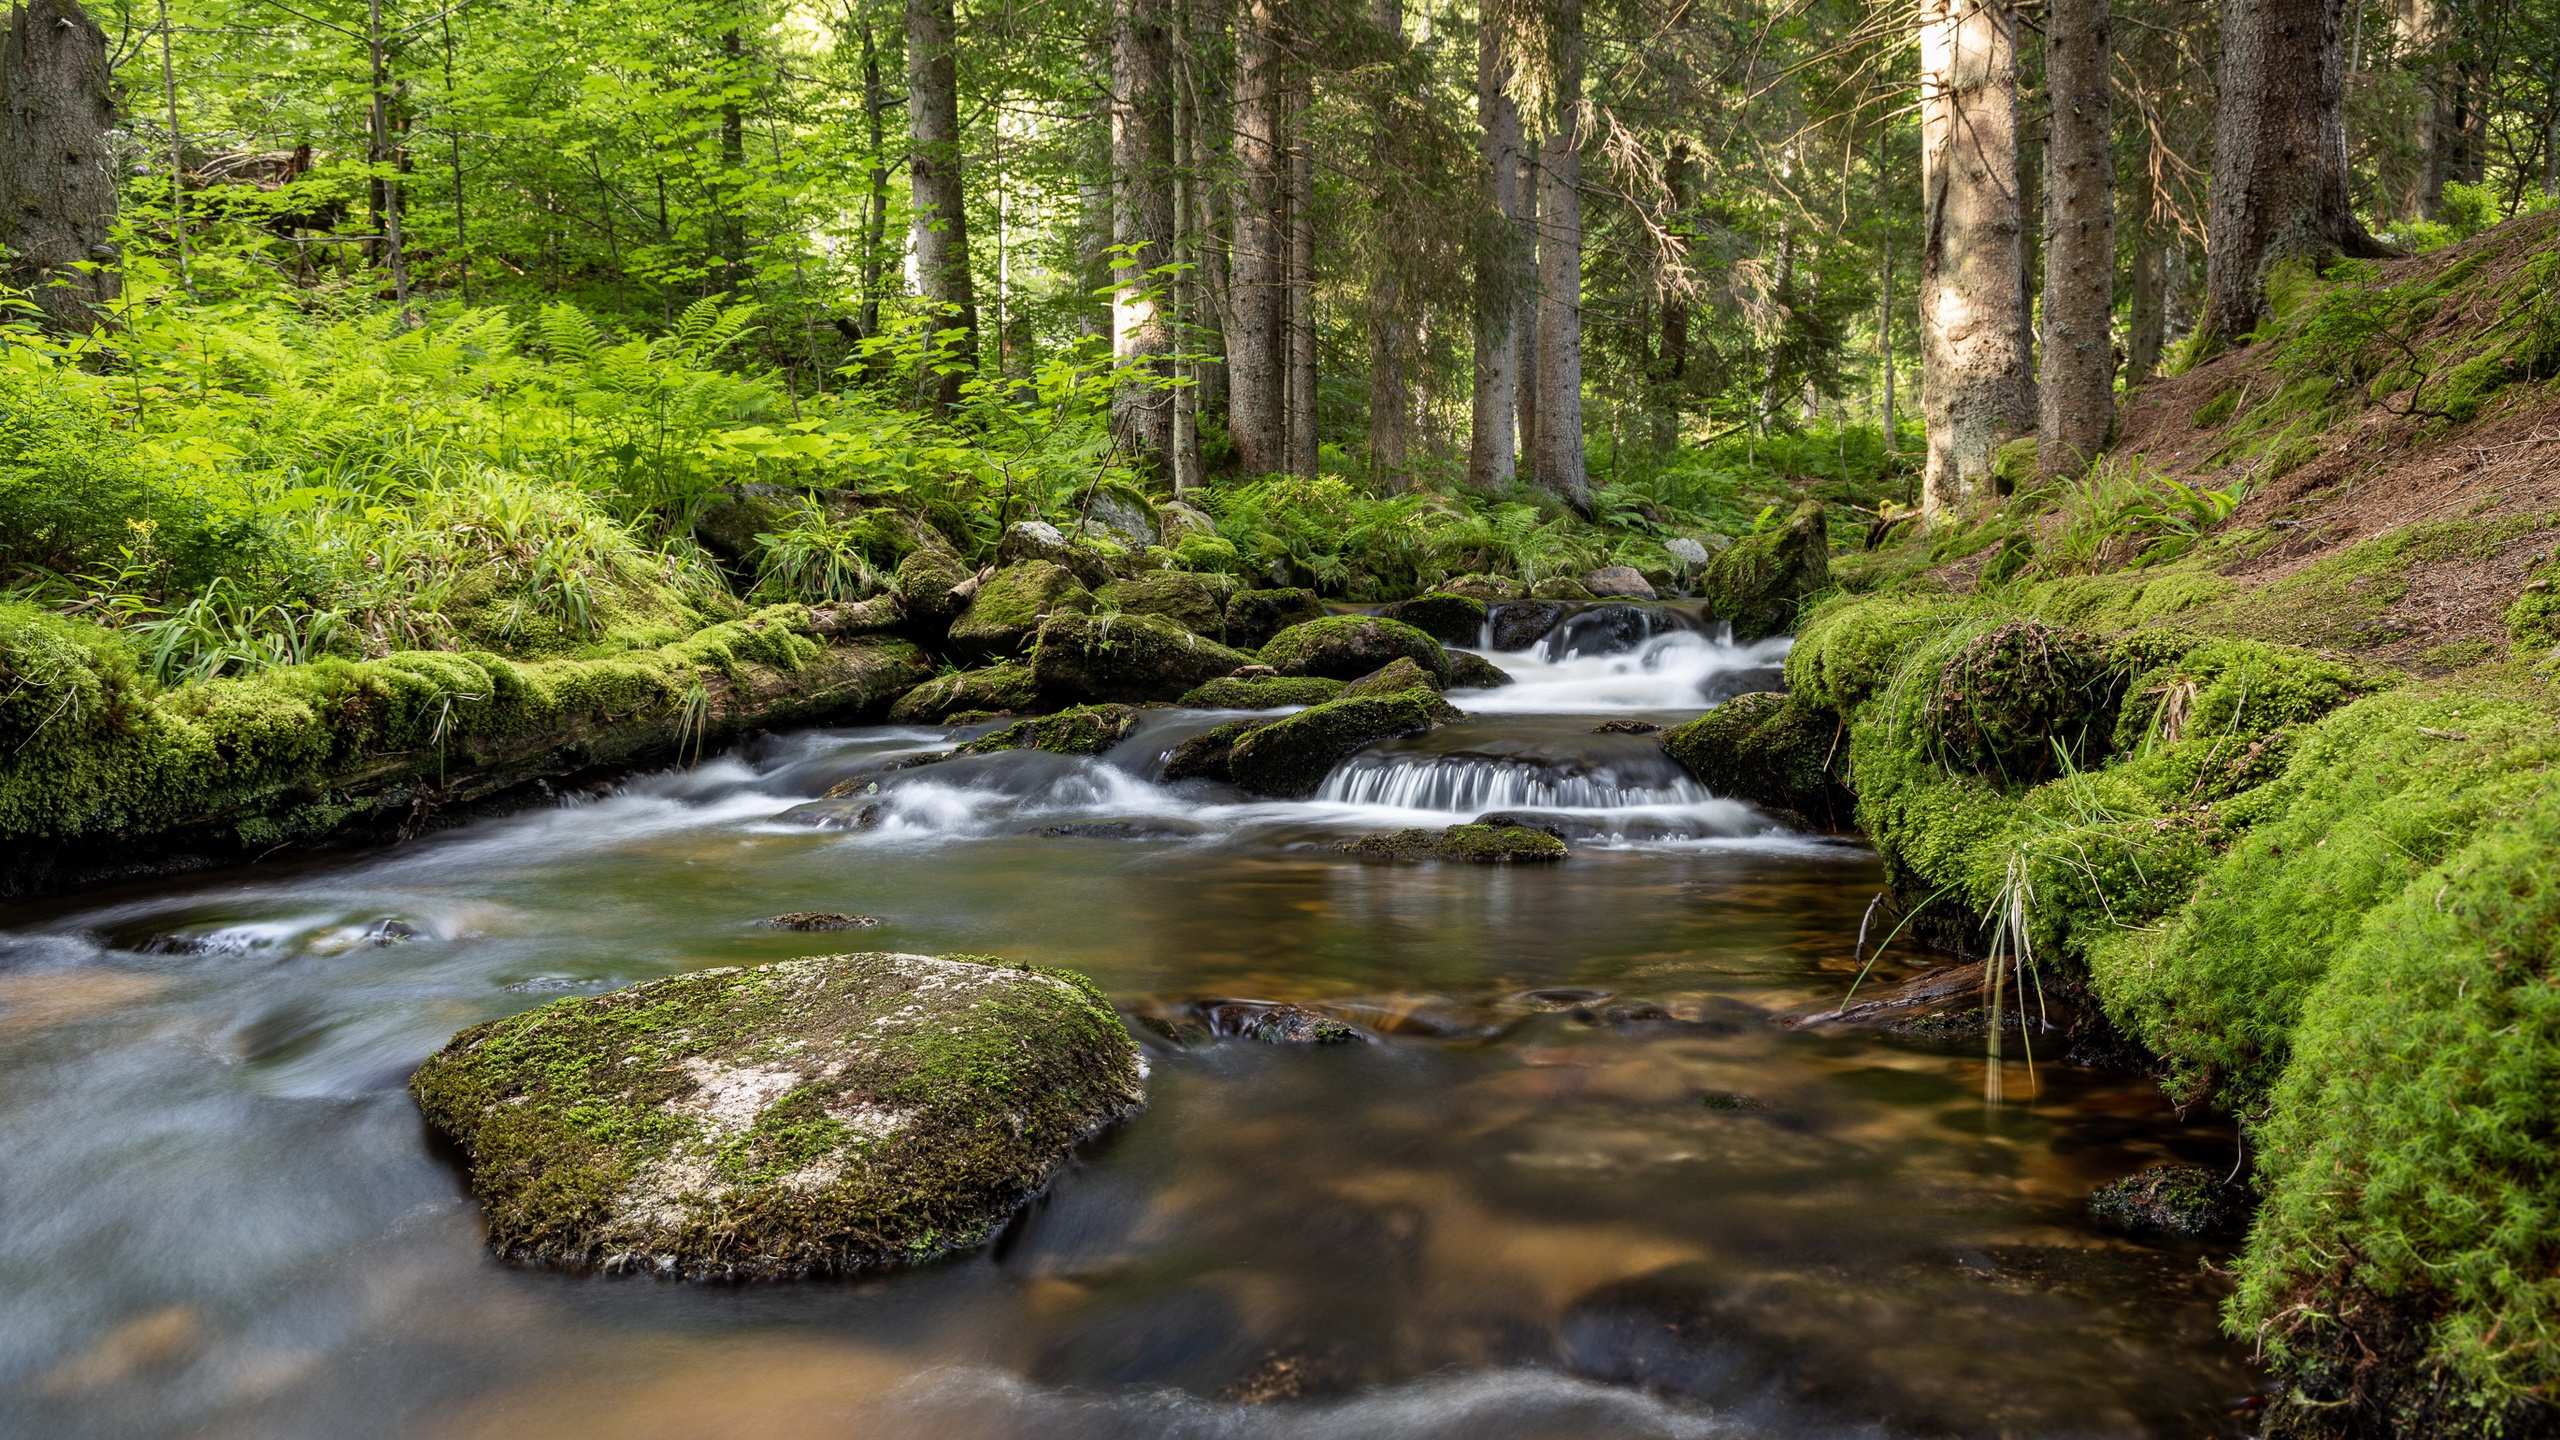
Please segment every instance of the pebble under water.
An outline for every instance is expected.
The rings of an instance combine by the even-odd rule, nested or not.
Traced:
[[[1572,618],[1536,650],[1491,655],[1519,684],[1454,696],[1467,722],[1355,756],[1303,804],[1154,779],[1173,743],[1233,715],[1167,711],[1099,761],[1019,752],[892,770],[955,732],[867,727],[775,735],[707,763],[369,854],[272,863],[0,910],[0,1434],[55,1437],[1219,1437],[1223,1440],[2245,1435],[2258,1376],[2215,1327],[2217,1251],[2140,1245],[2092,1229],[2081,1208],[2090,1188],[2164,1157],[2228,1164],[2230,1130],[2177,1120],[2144,1077],[2044,1064],[1987,1105],[1981,1045],[1786,1028],[1770,1018],[1836,1005],[1879,867],[1853,840],[1794,833],[1689,781],[1646,734],[1593,732],[1610,718],[1672,723],[1773,678],[1784,645],[1730,646],[1675,610],[1606,606]],[[1148,1043],[1151,1108],[1097,1143],[990,1248],[937,1266],[857,1280],[718,1286],[508,1270],[486,1258],[474,1205],[402,1087],[412,1067],[466,1024],[689,969],[851,949],[997,953],[1085,970],[1136,1016],[1216,998],[1320,1002],[1375,1044]],[[1490,811],[1538,815],[1576,841],[1561,865],[1481,868],[1365,859],[1330,847],[1381,828],[1451,824]],[[879,916],[851,933],[804,934],[754,923],[793,910]]]

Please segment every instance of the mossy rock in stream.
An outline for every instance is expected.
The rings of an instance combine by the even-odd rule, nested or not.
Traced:
[[[975,1245],[1047,1183],[1079,1142],[1144,1105],[1137,1051],[1114,1012],[1081,975],[972,958],[868,952],[695,972],[592,997],[565,1000],[467,1029],[421,1067],[410,1084],[428,1120],[463,1149],[497,1255],[511,1261],[710,1279],[795,1277],[918,1262]]]
[[[1514,683],[1514,677],[1495,663],[1471,652],[1454,650],[1447,652],[1451,670],[1449,689],[1486,689],[1497,688]]]
[[[1018,660],[935,678],[906,693],[888,712],[888,720],[895,724],[931,724],[967,712],[1021,712],[1037,708],[1039,694],[1029,662]]]
[[[1261,718],[1248,718],[1225,723],[1182,741],[1169,753],[1161,778],[1167,782],[1195,779],[1204,779],[1224,782],[1232,780],[1230,765],[1234,744],[1246,735],[1278,722]]]
[[[1403,655],[1430,672],[1437,684],[1447,684],[1450,674],[1449,658],[1442,645],[1428,634],[1406,623],[1372,616],[1332,616],[1295,625],[1273,637],[1263,648],[1263,660],[1284,674],[1321,676],[1348,681],[1363,677]]]
[[[1183,695],[1178,703],[1184,707],[1207,709],[1263,709],[1320,704],[1337,697],[1345,687],[1342,681],[1312,676],[1220,676]]]
[[[1569,852],[1565,841],[1541,829],[1464,823],[1437,830],[1414,828],[1366,836],[1336,847],[1348,853],[1397,859],[1450,860],[1477,863],[1549,862],[1565,859]]]
[[[1325,617],[1325,611],[1315,591],[1303,587],[1239,591],[1227,602],[1224,618],[1226,643],[1259,648],[1275,635],[1292,626]]]
[[[1345,685],[1337,698],[1390,695],[1412,690],[1422,690],[1436,695],[1440,689],[1440,679],[1407,657],[1399,657],[1384,666]]]
[[[1446,645],[1473,646],[1484,640],[1488,608],[1483,600],[1473,596],[1436,591],[1383,607],[1382,617],[1413,625]]]
[[[2251,1208],[2247,1192],[2225,1182],[2225,1175],[2199,1165],[2163,1162],[2097,1189],[2088,1200],[2091,1217],[2110,1227],[2135,1233],[2200,1238],[2230,1237],[2246,1229]]]
[[[1074,707],[1048,716],[1020,721],[960,747],[955,754],[972,755],[1019,749],[1034,749],[1056,754],[1095,755],[1113,748],[1137,729],[1141,716],[1139,709],[1126,705],[1106,704]]]
[[[1249,663],[1250,658],[1160,616],[1121,613],[1091,616],[1079,614],[1054,615],[1042,626],[1031,664],[1043,694],[1064,699],[1131,702],[1170,701],[1200,685]]]
[[[1853,818],[1856,799],[1842,779],[1846,735],[1837,715],[1784,692],[1755,692],[1735,697],[1692,721],[1662,734],[1659,743],[1689,774],[1714,794],[1789,813],[1818,827],[1841,828]]]
[[[1090,611],[1094,598],[1067,567],[1042,560],[1027,560],[1002,569],[981,585],[949,628],[948,637],[953,647],[976,655],[1009,656],[1024,649],[1050,614]]]
[[[1374,741],[1424,732],[1463,716],[1434,692],[1416,687],[1392,694],[1338,699],[1254,728],[1236,739],[1227,755],[1227,768],[1233,782],[1250,791],[1280,798],[1301,799],[1313,796],[1336,765]]]

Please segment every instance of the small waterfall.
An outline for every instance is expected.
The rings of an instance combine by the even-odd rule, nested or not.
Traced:
[[[1697,711],[1747,691],[1781,688],[1781,668],[1792,639],[1779,637],[1744,645],[1732,643],[1727,626],[1707,635],[1682,623],[1631,641],[1617,628],[1595,633],[1561,628],[1538,648],[1489,656],[1513,677],[1514,684],[1496,689],[1466,692],[1460,704],[1473,714],[1592,714],[1625,711]],[[1611,608],[1644,617],[1645,611],[1632,606]]]
[[[1650,783],[1627,780],[1605,769],[1568,769],[1533,762],[1460,755],[1429,756],[1393,755],[1355,758],[1329,774],[1317,796],[1318,801],[1406,810],[1472,814],[1496,809],[1591,810],[1694,806],[1716,798],[1688,778],[1654,777]]]

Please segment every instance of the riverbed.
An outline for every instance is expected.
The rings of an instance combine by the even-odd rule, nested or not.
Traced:
[[[1489,654],[1517,683],[1453,695],[1467,721],[1347,761],[1313,801],[1280,804],[1158,775],[1173,744],[1235,713],[1164,711],[1102,758],[1016,753],[901,767],[983,729],[840,728],[761,737],[726,756],[362,855],[293,859],[0,910],[0,1433],[54,1437],[1137,1437],[2176,1436],[2248,1434],[2257,1374],[2216,1325],[2218,1251],[2131,1243],[2087,1224],[2087,1191],[2160,1158],[2230,1164],[2231,1131],[2173,1115],[2144,1076],[2013,1061],[1990,1104],[1983,1047],[1776,1024],[1840,1000],[1880,866],[1854,838],[1806,833],[1696,786],[1643,733],[1595,732],[1606,721],[1672,724],[1771,678],[1785,642],[1738,647],[1676,611],[1569,626],[1537,650]],[[1150,1099],[983,1251],[904,1274],[723,1287],[506,1269],[489,1260],[455,1158],[428,1135],[403,1087],[412,1068],[461,1027],[530,1006],[696,968],[857,949],[996,954],[1084,970],[1122,1005],[1148,1049]],[[1457,823],[1494,810],[1535,816],[1574,840],[1560,865],[1474,866],[1371,860],[1332,847],[1383,828]],[[1323,1047],[1167,1040],[1142,1022],[1215,997],[1320,1003],[1370,1038]],[[759,926],[784,911],[848,911],[881,923],[830,935]]]

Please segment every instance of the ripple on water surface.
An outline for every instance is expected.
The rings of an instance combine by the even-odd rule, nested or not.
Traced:
[[[2036,1101],[1987,1109],[1972,1048],[1779,1028],[1767,1017],[1836,1002],[1877,867],[1854,843],[1795,834],[1694,786],[1645,735],[1591,733],[1608,714],[1680,719],[1783,652],[1614,619],[1615,634],[1498,658],[1522,684],[1460,695],[1470,721],[1358,756],[1303,804],[1150,780],[1152,758],[1223,716],[1163,712],[1109,757],[1018,756],[892,769],[951,743],[948,731],[874,729],[779,736],[703,766],[369,855],[260,866],[0,912],[0,1257],[0,1430],[33,1436],[1507,1437],[2238,1434],[2253,1375],[2215,1330],[2206,1252],[2145,1250],[2097,1234],[2077,1217],[2087,1189],[2157,1158],[2228,1159],[2227,1131],[2178,1123],[2141,1079],[2047,1066]],[[545,1001],[690,969],[857,947],[1026,956],[1086,970],[1138,1014],[1236,996],[1317,1005],[1382,1042],[1318,1048],[1156,1038],[1150,1111],[1109,1136],[987,1251],[915,1272],[842,1282],[714,1288],[509,1271],[484,1259],[472,1206],[402,1090],[408,1070],[461,1026]],[[1385,824],[1446,823],[1515,810],[1598,842],[1542,869],[1372,863],[1329,846]],[[795,910],[880,916],[856,937],[798,933],[756,923]]]

